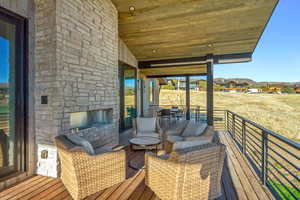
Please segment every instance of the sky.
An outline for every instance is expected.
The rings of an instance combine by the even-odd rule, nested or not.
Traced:
[[[215,65],[214,76],[217,78],[249,78],[256,81],[276,81],[283,82],[281,81],[291,82],[300,81],[300,0],[280,0],[271,19],[264,32],[253,54],[252,62],[244,63]],[[0,83],[7,82],[8,80],[8,41],[0,37]],[[132,85],[132,82],[127,84]]]
[[[9,65],[8,58],[9,54],[8,53],[8,40],[3,39],[5,38],[0,37],[0,83],[7,83],[8,81],[8,63]]]
[[[280,1],[275,10],[255,50],[252,58],[252,62],[247,63],[229,64],[215,65],[214,70],[214,76],[217,78],[249,78],[256,81],[273,81],[282,82],[280,81],[291,82],[300,81],[300,0],[280,0]]]

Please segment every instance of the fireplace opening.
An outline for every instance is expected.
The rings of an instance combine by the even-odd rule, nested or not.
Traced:
[[[113,110],[111,107],[111,109],[91,110],[92,111],[81,112],[77,112],[71,113],[70,122],[70,127],[71,129],[75,129],[77,128],[81,130],[81,129],[85,129],[93,127],[97,127],[102,126],[108,124],[112,124],[113,118]]]

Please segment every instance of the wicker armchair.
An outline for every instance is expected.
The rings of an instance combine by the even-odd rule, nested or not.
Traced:
[[[137,118],[133,119],[133,126],[132,137],[155,137],[160,139],[163,140],[163,131],[160,126],[159,123],[159,119],[157,118],[149,118],[146,117],[142,118]],[[159,147],[161,150],[163,147],[163,141],[162,143]],[[132,147],[135,149],[140,149],[144,147],[142,147]],[[146,147],[149,148],[156,148],[154,147]],[[141,127],[143,127],[143,131],[142,129]]]
[[[151,153],[146,153],[145,157],[146,173],[146,177],[145,181],[147,186],[151,188],[160,199],[165,200],[194,200],[215,199],[221,195],[221,177],[225,153],[225,145],[217,143],[210,143],[179,150],[168,155],[164,155],[158,157]]]
[[[88,196],[119,183],[124,181],[126,177],[126,156],[124,150],[116,151],[103,152],[98,155],[91,155],[85,152],[83,148],[75,145],[71,142],[63,135],[54,138],[57,146],[61,164],[61,179],[67,189],[75,200],[82,199]]]

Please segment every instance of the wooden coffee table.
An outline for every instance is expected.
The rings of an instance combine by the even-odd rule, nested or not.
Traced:
[[[136,137],[129,140],[130,146],[131,146],[131,150],[133,150],[132,145],[140,147],[145,148],[146,151],[151,151],[148,148],[152,146],[155,146],[156,155],[158,152],[158,147],[161,143],[161,140],[159,138],[147,136],[138,136],[140,137]],[[129,161],[129,167],[134,168],[132,169],[138,170],[142,168],[136,166],[133,162]]]

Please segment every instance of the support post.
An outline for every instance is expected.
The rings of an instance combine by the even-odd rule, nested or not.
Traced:
[[[140,82],[140,110],[141,108],[140,115],[142,117],[144,117],[144,81],[141,77]]]
[[[190,77],[188,76],[186,76],[186,120],[190,120]]]
[[[213,118],[213,113],[214,111],[213,100],[214,102],[213,97],[213,56],[211,55],[209,55],[207,61],[207,123],[209,126],[213,126],[214,125]]]

